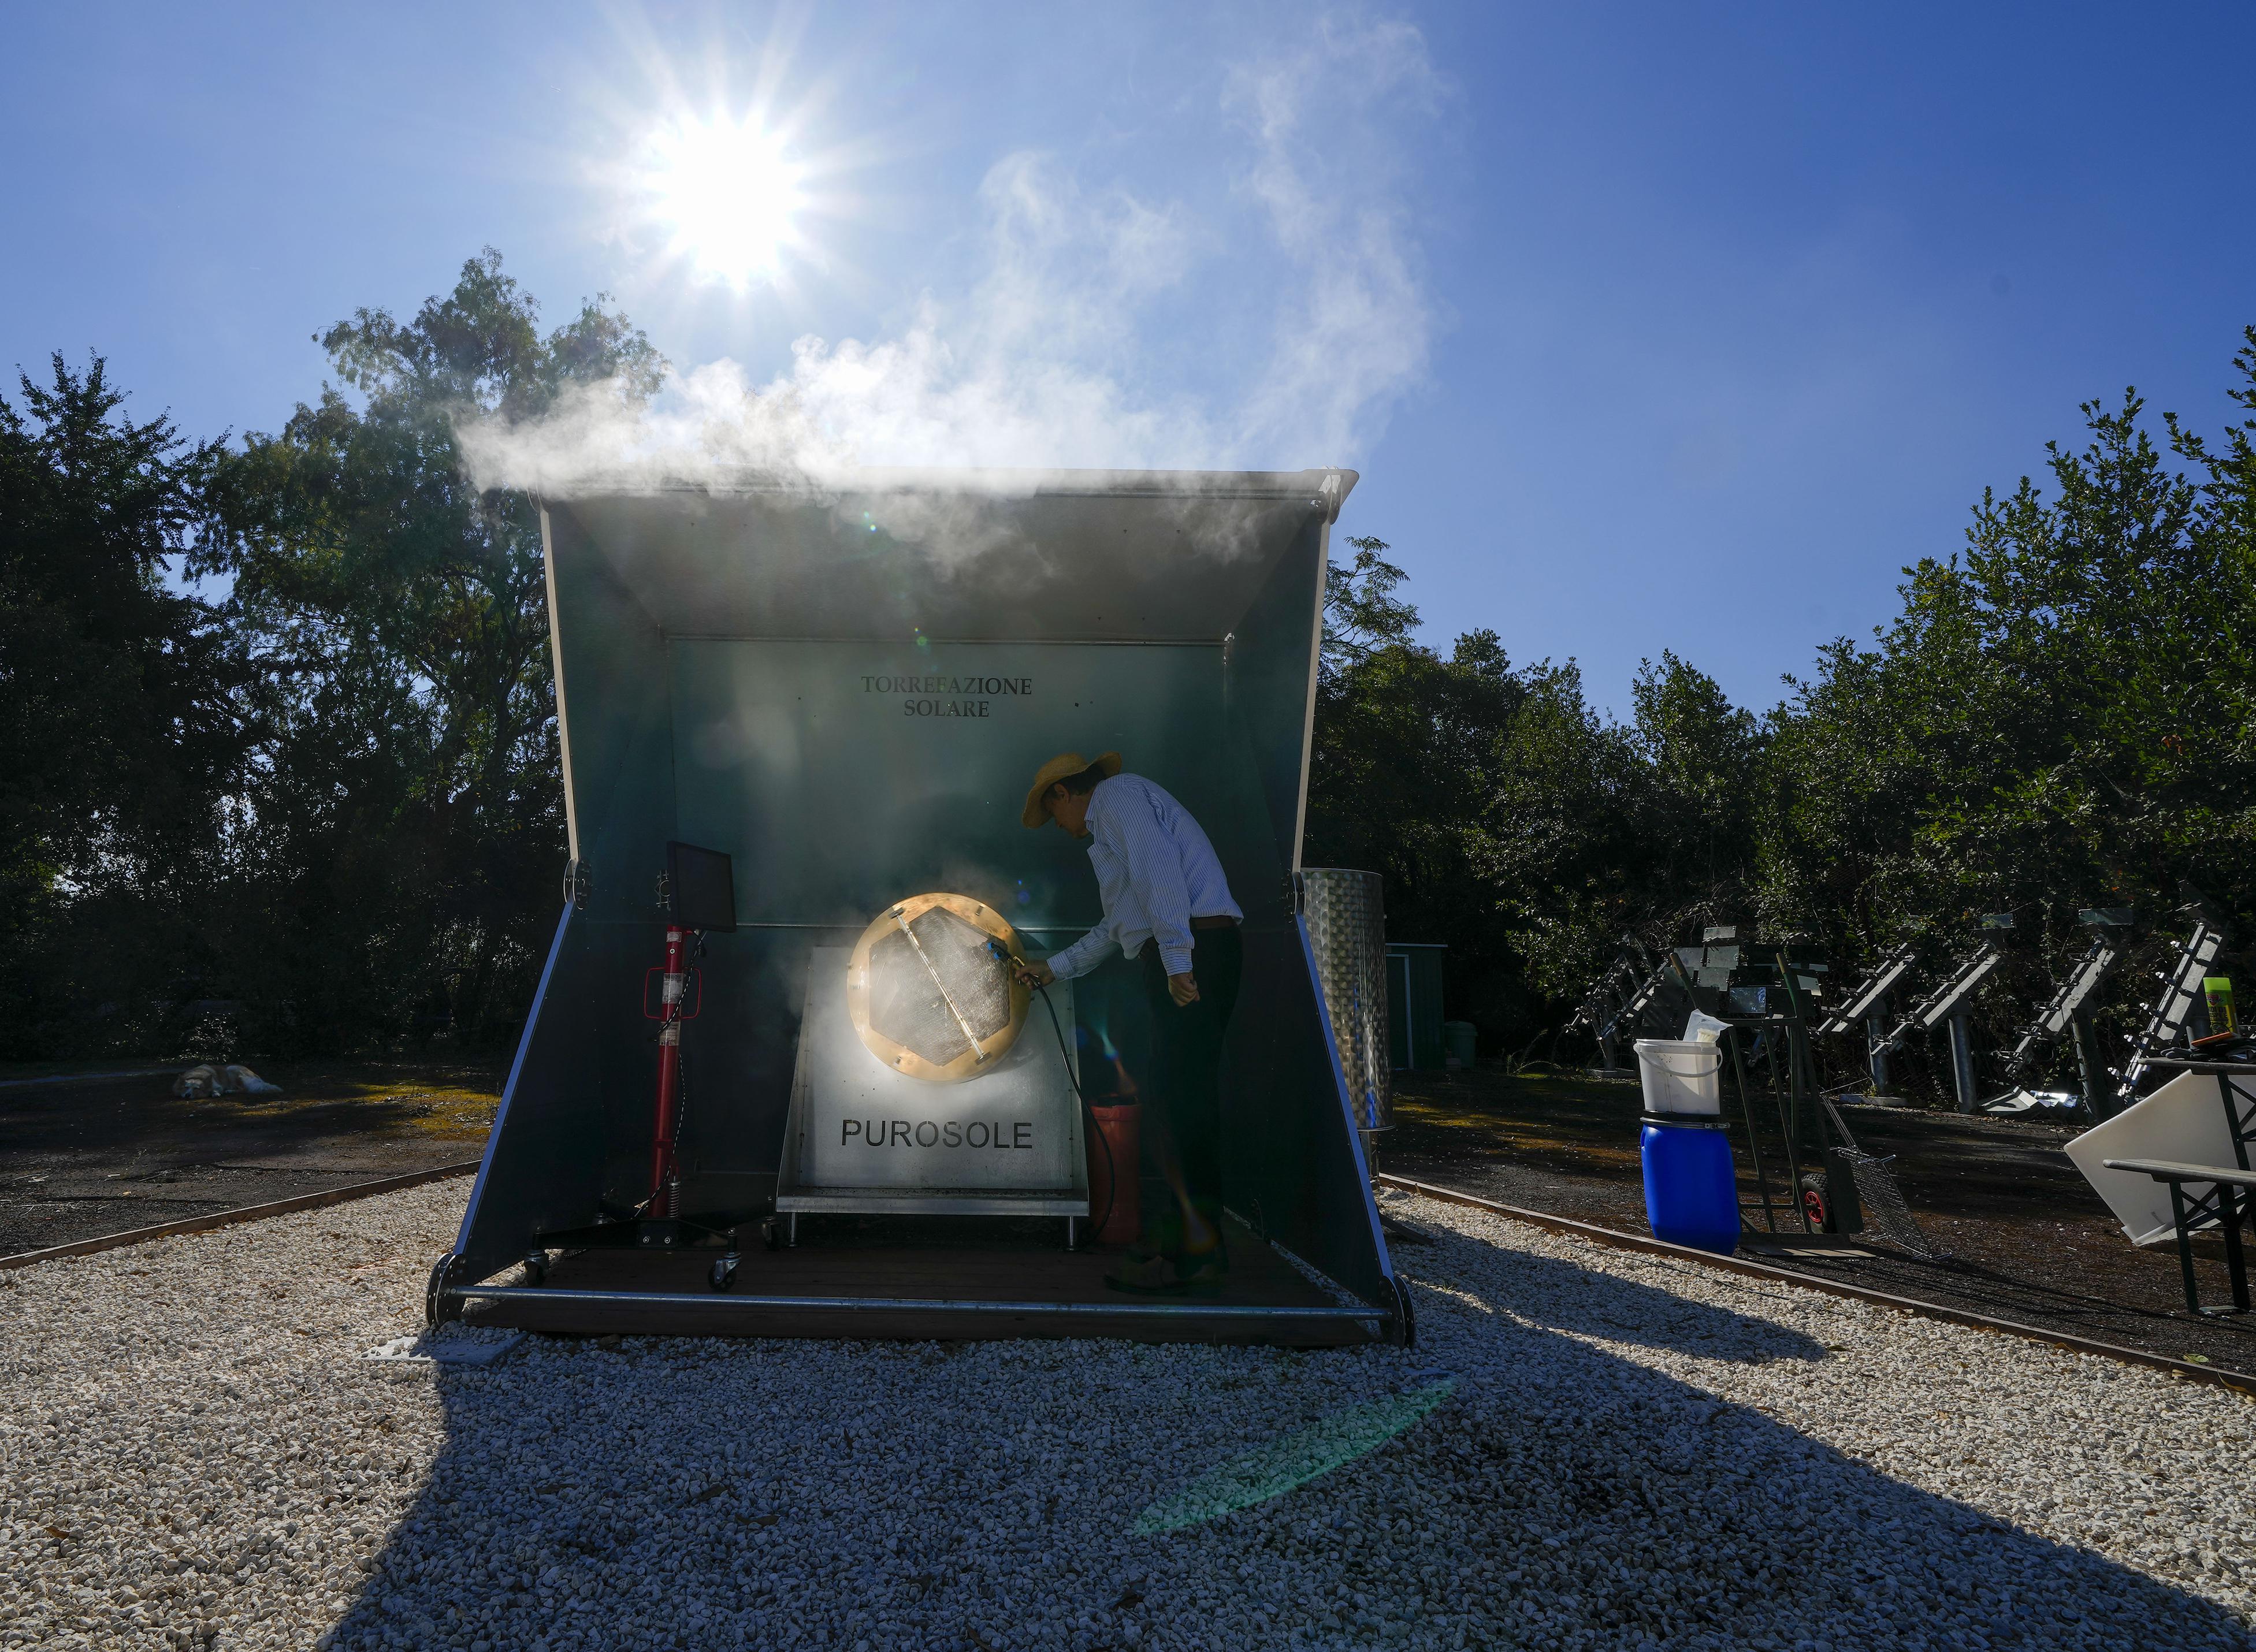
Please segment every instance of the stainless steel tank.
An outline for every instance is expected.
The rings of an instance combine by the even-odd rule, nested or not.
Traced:
[[[1296,902],[1307,928],[1351,1107],[1368,1150],[1371,1133],[1391,1126],[1391,1068],[1382,875],[1373,872],[1337,868],[1305,868],[1295,875]]]

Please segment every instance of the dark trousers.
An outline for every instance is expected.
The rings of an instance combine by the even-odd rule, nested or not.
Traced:
[[[1201,995],[1188,1007],[1174,1002],[1158,946],[1147,943],[1141,956],[1153,1030],[1153,1077],[1161,1124],[1174,1149],[1195,1205],[1212,1220],[1219,1217],[1222,1199],[1220,1079],[1223,1038],[1238,994],[1243,957],[1242,937],[1236,926],[1194,930],[1193,973]],[[1145,1137],[1162,1154],[1170,1143],[1153,1140],[1148,1129]],[[1172,1232],[1173,1222],[1146,1223],[1158,1232]]]

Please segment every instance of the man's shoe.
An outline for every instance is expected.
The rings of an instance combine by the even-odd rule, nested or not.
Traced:
[[[1217,1247],[1210,1252],[1196,1255],[1183,1255],[1174,1259],[1176,1274],[1187,1290],[1217,1290],[1226,1279],[1229,1267],[1226,1251]]]
[[[1183,1290],[1186,1283],[1172,1258],[1156,1255],[1138,1255],[1132,1254],[1124,1258],[1117,1270],[1105,1276],[1107,1286],[1118,1290],[1145,1294],[1173,1293]]]

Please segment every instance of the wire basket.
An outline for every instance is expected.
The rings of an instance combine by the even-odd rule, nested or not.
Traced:
[[[1914,1220],[1891,1168],[1894,1156],[1877,1157],[1850,1147],[1835,1147],[1832,1151],[1850,1166],[1868,1230],[1886,1242],[1925,1261],[1946,1260],[1949,1253],[1935,1246]]]

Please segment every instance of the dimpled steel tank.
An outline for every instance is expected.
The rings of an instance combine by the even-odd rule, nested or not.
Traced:
[[[1297,902],[1305,923],[1333,1031],[1339,1063],[1358,1128],[1365,1133],[1391,1126],[1391,1082],[1383,880],[1378,873],[1342,868],[1305,868],[1294,875]]]

